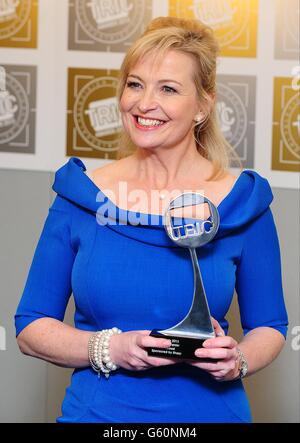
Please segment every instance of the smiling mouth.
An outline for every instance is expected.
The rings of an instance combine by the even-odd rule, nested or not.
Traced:
[[[164,125],[166,123],[168,123],[166,121],[152,118],[144,118],[140,116],[136,115],[133,115],[134,118],[137,126],[144,129],[144,128],[148,129],[153,128],[157,128]]]

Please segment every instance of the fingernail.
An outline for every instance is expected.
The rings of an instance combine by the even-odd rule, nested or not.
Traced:
[[[202,357],[202,355],[201,351],[196,351],[195,354],[196,357]]]

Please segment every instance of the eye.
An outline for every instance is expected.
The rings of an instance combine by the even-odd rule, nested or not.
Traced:
[[[141,85],[140,83],[131,81],[128,81],[126,84],[127,87],[129,88],[136,89],[140,87]]]
[[[177,93],[177,91],[173,88],[169,86],[166,85],[164,86],[163,87],[164,92],[172,94],[173,93]]]

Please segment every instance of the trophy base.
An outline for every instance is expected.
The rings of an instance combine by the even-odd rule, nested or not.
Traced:
[[[186,337],[178,336],[172,336],[166,335],[161,333],[154,329],[149,335],[154,337],[170,339],[172,343],[169,348],[147,348],[148,355],[163,358],[173,358],[188,359],[199,360],[200,358],[196,357],[194,353],[196,349],[202,347],[203,342],[207,339],[202,339]]]

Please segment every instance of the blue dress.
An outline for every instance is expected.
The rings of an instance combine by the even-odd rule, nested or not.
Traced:
[[[116,326],[124,331],[171,327],[180,321],[190,308],[193,292],[193,272],[188,249],[177,247],[166,235],[161,218],[118,209],[87,175],[84,163],[78,157],[73,157],[56,172],[53,190],[58,194],[49,210],[33,259],[22,296],[15,317],[16,335],[37,318],[50,317],[63,321],[66,307],[72,292],[75,300],[75,327],[82,330],[93,331]],[[212,316],[217,319],[227,334],[228,324],[225,317],[236,289],[240,310],[241,323],[245,334],[255,328],[262,326],[274,328],[286,336],[288,320],[283,297],[279,243],[272,214],[269,206],[273,198],[269,182],[254,171],[243,170],[229,194],[219,203],[220,228],[214,240],[198,250],[198,258]],[[75,369],[66,392],[58,422],[115,422],[156,423],[251,422],[251,414],[242,381],[216,382],[206,372],[184,363],[173,365],[154,368],[143,371],[118,370],[107,379],[96,374],[90,367]]]

